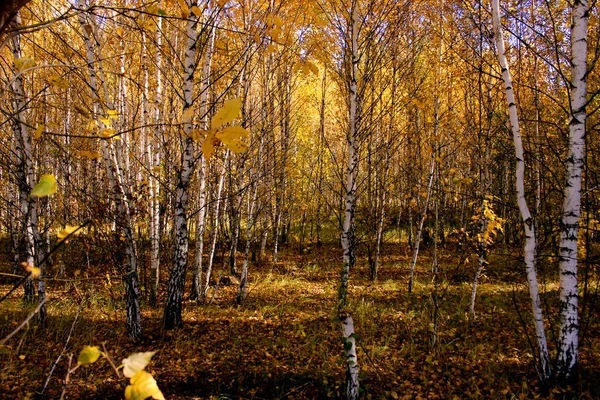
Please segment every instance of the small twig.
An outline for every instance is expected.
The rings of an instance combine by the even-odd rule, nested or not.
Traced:
[[[70,353],[68,360],[68,366],[66,375],[64,380],[63,387],[60,398],[60,400],[63,400],[66,392],[67,386],[69,382],[69,378],[72,371],[71,372],[71,367],[73,355],[71,354]]]
[[[83,302],[79,308],[72,325],[67,338],[64,346],[60,354],[53,365],[45,382],[39,394],[43,394],[48,385],[53,374],[54,370],[60,361],[64,354],[67,348],[79,316],[83,308]]]
[[[15,283],[15,285],[1,298],[0,299],[0,303],[4,301],[7,297],[19,287],[31,276],[31,272],[30,271],[27,275],[23,276],[22,275],[22,279]]]
[[[356,341],[359,345],[367,357],[367,358],[371,364],[372,364],[377,375],[381,382],[382,378],[378,370],[378,368],[375,364],[371,358],[369,354],[362,344],[361,341]]]
[[[35,310],[31,312],[25,320],[12,332],[3,339],[0,341],[0,345],[3,345],[13,336],[25,326],[41,308],[45,303],[47,301],[44,299],[43,301],[39,303]]]
[[[302,389],[306,386],[310,384],[312,382],[305,382],[305,383],[287,392],[278,398],[281,399],[286,398],[290,395],[296,392],[300,391],[300,389]]]
[[[119,379],[121,378],[121,376],[118,369],[114,363],[111,357],[110,357],[106,348],[106,342],[103,342],[102,345],[103,350],[103,354],[106,359],[114,370],[116,374]]]
[[[537,358],[536,349],[532,342],[531,338],[527,329],[527,324],[526,324],[522,315],[516,299],[516,293],[513,285],[512,296],[512,300],[520,322],[528,343],[532,351],[534,366],[536,373],[540,376],[538,369],[538,362]]]

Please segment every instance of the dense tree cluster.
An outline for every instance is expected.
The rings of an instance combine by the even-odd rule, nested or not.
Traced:
[[[577,366],[578,296],[577,261],[586,258],[595,242],[599,203],[598,98],[599,13],[595,2],[494,2],[366,0],[177,0],[149,1],[87,0],[32,2],[10,17],[10,26],[1,30],[0,217],[2,233],[11,244],[14,272],[20,273],[21,263],[39,268],[39,279],[24,282],[26,300],[45,300],[44,276],[68,276],[102,262],[122,277],[127,311],[127,332],[133,339],[142,335],[140,303],[164,306],[164,329],[179,327],[184,296],[203,302],[211,284],[225,274],[239,276],[238,304],[244,303],[252,263],[267,259],[275,264],[283,246],[302,253],[325,242],[341,242],[339,308],[348,356],[349,398],[358,397],[358,369],[348,289],[357,252],[367,256],[371,278],[376,282],[383,241],[409,247],[413,253],[408,289],[410,293],[420,245],[430,242],[436,247],[451,235],[469,240],[477,250],[479,267],[472,286],[471,313],[474,317],[477,281],[495,242],[525,248],[525,260],[538,342],[538,374],[543,381],[552,377],[537,286],[538,277],[561,281],[561,323],[557,371],[559,378],[572,382]],[[70,234],[85,247],[85,259],[73,258],[68,247],[54,252],[57,241]],[[44,175],[56,180],[57,191],[36,196],[30,192]],[[432,270],[437,283],[439,266],[435,258]]]

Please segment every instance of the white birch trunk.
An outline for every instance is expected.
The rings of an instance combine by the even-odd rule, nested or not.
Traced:
[[[220,172],[213,218],[213,224],[210,247],[208,255],[208,261],[205,285],[201,295],[205,297],[208,293],[214,258],[219,227],[220,210],[221,202],[221,197],[224,183],[225,171],[225,165],[229,156],[229,151],[226,152],[226,157]]]
[[[357,356],[356,339],[354,329],[353,319],[351,315],[343,312],[340,318],[342,325],[342,337],[344,342],[344,346],[347,370],[347,384],[346,391],[347,399],[359,399],[359,373],[357,361]]]
[[[150,285],[150,305],[156,306],[156,296],[160,279],[160,203],[159,199],[160,193],[160,185],[157,176],[160,163],[160,148],[159,144],[162,138],[163,129],[161,125],[162,121],[162,104],[163,100],[162,87],[162,57],[161,53],[162,39],[162,17],[159,16],[157,22],[156,43],[157,47],[156,56],[156,88],[154,110],[154,121],[155,125],[153,135],[153,140],[148,142],[149,152],[149,158],[148,163],[150,167],[149,181],[150,209],[150,226],[151,230],[150,235],[151,246]]]
[[[200,300],[202,289],[202,268],[204,244],[204,236],[206,223],[207,197],[206,191],[207,171],[207,165],[206,160],[203,156],[198,173],[198,180],[199,184],[198,195],[198,204],[199,210],[197,215],[197,219],[195,245],[196,250],[195,259],[195,270],[193,276],[191,296],[191,300]],[[211,31],[204,62],[203,71],[203,77],[200,101],[200,109],[199,114],[203,116],[202,123],[202,129],[206,130],[209,128],[208,117],[208,97],[211,81],[210,79],[216,29],[212,27]]]
[[[578,238],[581,204],[581,197],[582,177],[585,149],[585,134],[587,91],[587,43],[589,11],[588,0],[575,0],[572,9],[571,44],[571,63],[572,67],[570,109],[571,115],[569,126],[569,145],[568,156],[566,160],[567,172],[567,180],[564,191],[563,210],[559,250],[560,294],[560,313],[561,317],[557,366],[557,377],[566,383],[573,383],[577,380],[579,326],[578,319]]]
[[[358,168],[358,153],[359,149],[358,140],[358,88],[357,81],[359,57],[358,50],[358,31],[359,27],[357,2],[353,1],[351,5],[349,27],[351,36],[350,41],[351,63],[349,89],[349,130],[347,136],[348,155],[345,190],[343,230],[341,240],[343,251],[343,265],[340,280],[339,296],[338,301],[339,316],[342,327],[347,376],[346,383],[346,392],[348,400],[357,400],[359,396],[359,386],[357,358],[352,317],[348,312],[344,310],[347,305],[347,298],[349,274],[350,269],[355,266],[355,242],[354,231],[355,227],[354,218],[356,203],[356,188]]]
[[[416,265],[418,257],[420,246],[420,240],[422,233],[424,225],[425,220],[427,215],[428,207],[431,195],[432,188],[435,169],[435,153],[434,151],[432,159],[427,188],[427,193],[423,209],[423,213],[421,217],[415,238],[414,242],[414,246],[413,255],[409,272],[409,278],[408,293],[412,293],[413,286],[414,282],[414,272]]]
[[[31,141],[28,131],[25,112],[26,106],[26,99],[22,71],[16,71],[11,83],[14,101],[12,125],[13,129],[17,170],[16,174],[19,193],[20,216],[22,220],[21,234],[23,239],[19,241],[24,245],[25,262],[34,266],[39,259],[39,241],[35,241],[39,235],[37,223],[37,214],[38,202],[36,197],[31,197],[29,194],[35,182]],[[24,298],[26,303],[33,302],[35,289],[33,279],[27,279],[24,284]],[[22,58],[20,39],[20,34],[15,34],[10,41],[11,49],[15,60]],[[21,26],[21,16],[17,14],[12,23],[13,27]],[[40,301],[45,297],[43,282],[38,289]],[[43,276],[44,269],[42,265],[35,265],[40,267],[40,280]],[[40,316],[45,315],[45,304],[40,311]]]
[[[524,256],[536,336],[539,356],[538,374],[541,380],[545,381],[551,376],[551,370],[540,298],[536,270],[536,243],[535,226],[525,197],[524,174],[525,167],[523,147],[511,75],[506,57],[502,28],[500,22],[500,13],[499,0],[492,0],[492,6],[493,26],[497,49],[499,62],[502,72],[505,88],[516,158],[515,182],[518,206],[522,217],[525,234]]]
[[[137,257],[135,245],[135,238],[128,201],[125,193],[123,173],[111,143],[107,140],[102,140],[103,158],[106,166],[109,183],[117,208],[119,225],[124,237],[126,263],[124,275],[127,308],[126,326],[128,335],[133,338],[141,337],[141,313],[138,298],[139,294],[137,270]],[[95,33],[96,24],[94,19],[87,21],[84,13],[80,13],[79,20],[82,28],[86,49],[87,65],[90,75],[90,87],[95,98],[93,106],[94,118],[98,119],[100,110],[100,95],[98,83],[104,88],[106,106],[110,109],[114,109],[109,97],[106,83],[100,61],[96,57],[94,46],[100,50],[100,43]],[[83,0],[80,4],[83,8]]]
[[[170,276],[164,314],[164,329],[169,330],[179,327],[181,323],[182,303],[184,295],[185,275],[187,267],[189,245],[187,224],[188,220],[187,212],[188,192],[191,177],[194,169],[193,158],[194,141],[190,136],[193,129],[191,117],[186,111],[193,107],[194,74],[196,70],[196,59],[198,35],[197,29],[198,17],[192,13],[188,17],[186,31],[183,90],[184,95],[183,102],[183,126],[184,134],[181,139],[183,143],[183,150],[181,167],[177,173],[178,179],[175,194],[175,203],[174,207],[175,219],[175,261]],[[196,0],[186,0],[188,9],[198,5]]]

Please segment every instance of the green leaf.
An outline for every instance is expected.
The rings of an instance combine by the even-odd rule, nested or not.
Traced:
[[[135,376],[139,372],[143,370],[149,362],[151,358],[156,352],[143,352],[139,353],[135,353],[131,355],[127,358],[122,361],[122,365],[124,366],[123,372],[126,377],[131,378]]]
[[[222,108],[212,117],[211,122],[211,129],[216,130],[225,124],[231,122],[238,117],[241,111],[242,102],[240,98],[236,98],[225,102]]]
[[[56,192],[57,188],[57,184],[56,179],[53,175],[49,174],[45,174],[40,177],[39,182],[35,185],[30,194],[32,196],[39,197],[43,197],[52,195]]]
[[[77,363],[80,365],[84,365],[91,364],[97,361],[101,354],[100,349],[96,346],[85,346],[80,353],[78,357]]]

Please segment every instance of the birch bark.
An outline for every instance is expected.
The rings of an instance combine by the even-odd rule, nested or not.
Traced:
[[[151,255],[150,276],[150,306],[156,306],[156,296],[160,279],[160,203],[159,199],[160,195],[160,185],[157,178],[159,165],[161,160],[160,154],[161,154],[159,145],[163,131],[161,124],[162,120],[162,104],[163,100],[162,87],[162,56],[161,51],[163,31],[162,30],[162,17],[158,15],[156,38],[156,87],[154,109],[154,120],[155,126],[153,134],[153,140],[149,141],[148,163],[151,168],[149,176],[149,190],[150,200],[149,204],[150,226]]]
[[[32,265],[39,261],[39,240],[35,240],[39,235],[37,222],[38,202],[37,198],[29,195],[35,182],[32,148],[25,115],[26,99],[22,71],[15,71],[11,86],[13,93],[13,117],[12,124],[17,171],[17,181],[19,196],[20,215],[22,219],[21,238],[26,263]],[[10,40],[10,44],[14,59],[22,58],[20,34],[14,34]],[[24,299],[27,304],[33,302],[35,289],[33,280],[29,278],[24,282]],[[18,13],[12,22],[12,26],[17,27],[21,26],[21,17]],[[38,287],[40,302],[44,298],[43,281],[42,286]],[[40,280],[43,276],[43,265],[35,265],[40,268]],[[40,311],[40,317],[44,316],[45,304]]]
[[[102,140],[103,158],[106,166],[109,183],[117,207],[119,227],[124,237],[124,241],[126,261],[124,276],[127,315],[126,324],[128,335],[133,338],[141,337],[141,314],[138,297],[139,296],[137,262],[134,232],[127,198],[125,194],[123,174],[109,139]],[[114,109],[110,99],[101,64],[95,55],[94,47],[100,49],[100,42],[95,32],[97,25],[94,19],[88,20],[85,13],[80,13],[79,18],[86,48],[86,59],[90,77],[89,84],[94,97],[93,108],[94,118],[99,118],[101,111],[99,85],[104,89],[106,108]],[[83,9],[85,5],[83,0],[79,4]]]
[[[196,250],[195,259],[195,268],[193,276],[192,287],[190,298],[193,300],[200,300],[202,291],[202,268],[204,244],[204,237],[206,221],[207,201],[206,187],[207,175],[207,165],[206,160],[203,156],[198,173],[198,180],[199,184],[198,193],[198,205],[199,209],[197,217],[196,235],[195,246]],[[202,123],[202,128],[206,130],[209,128],[208,123],[208,97],[211,80],[210,79],[216,29],[212,28],[210,33],[206,56],[204,61],[202,86],[200,100],[200,110],[199,114],[203,116]]]
[[[353,0],[351,5],[349,22],[350,38],[349,48],[351,60],[349,75],[349,130],[347,136],[348,153],[344,202],[345,208],[341,240],[343,251],[343,265],[341,274],[338,304],[346,364],[347,377],[346,382],[346,394],[348,399],[354,400],[359,398],[359,373],[352,315],[346,311],[349,274],[350,269],[355,266],[355,239],[354,234],[355,226],[356,188],[357,182],[359,145],[358,140],[358,113],[359,107],[358,100],[358,86],[357,82],[359,57],[358,40],[359,25],[357,0]]]
[[[536,238],[534,222],[529,209],[525,195],[524,173],[525,168],[523,147],[512,80],[506,56],[503,34],[500,22],[500,11],[499,0],[492,0],[492,6],[493,26],[497,49],[499,62],[502,72],[515,151],[516,161],[515,182],[518,206],[522,217],[525,234],[524,257],[537,342],[539,357],[537,368],[540,379],[545,381],[551,376],[551,369],[545,333],[545,329],[538,286],[536,268]]]
[[[175,219],[175,258],[169,281],[164,313],[163,326],[166,331],[179,327],[181,323],[182,303],[184,295],[185,274],[187,269],[189,245],[187,224],[188,220],[187,209],[189,184],[194,168],[193,150],[194,146],[193,140],[190,136],[193,129],[191,113],[185,111],[193,107],[194,76],[197,66],[196,59],[198,35],[197,27],[199,18],[192,12],[188,17],[186,31],[183,89],[183,125],[184,135],[182,135],[183,145],[183,151],[180,169],[177,172],[177,182],[174,207]],[[198,0],[185,0],[189,10],[198,5]]]
[[[567,172],[567,179],[564,191],[563,208],[559,249],[560,299],[560,328],[557,367],[557,378],[566,383],[573,383],[577,378],[579,329],[578,314],[578,239],[581,205],[582,174],[584,161],[585,147],[585,134],[587,91],[587,45],[589,10],[588,0],[575,0],[572,9],[571,42],[571,64],[572,68],[570,105],[569,140],[568,156],[566,160]]]

